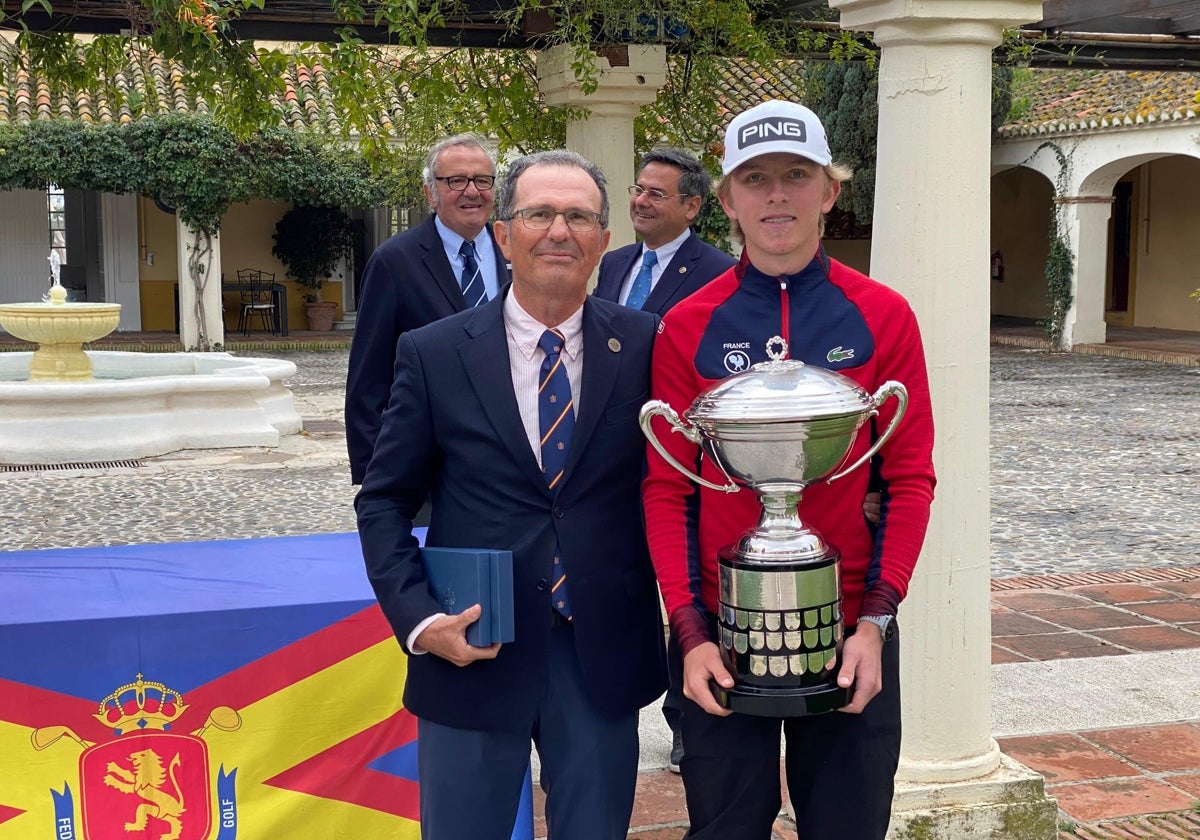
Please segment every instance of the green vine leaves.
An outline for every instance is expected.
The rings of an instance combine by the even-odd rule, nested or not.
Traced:
[[[684,67],[660,98],[662,121],[676,135],[667,139],[694,146],[710,142],[712,136],[690,136],[715,124],[720,105],[704,83],[725,55],[756,63],[819,53],[842,59],[872,57],[871,43],[861,35],[841,31],[825,6],[812,11],[808,20],[780,13],[777,4],[750,0],[648,0],[634,5],[622,0],[577,0],[566,5],[539,0],[518,0],[491,14],[491,24],[503,27],[501,40],[521,48],[484,50],[466,48],[476,12],[459,0],[386,0],[368,5],[360,0],[331,0],[330,14],[339,24],[326,42],[297,44],[255,43],[237,39],[238,25],[247,14],[264,6],[263,0],[144,0],[127,4],[131,36],[103,36],[77,41],[68,34],[22,29],[13,55],[50,83],[78,90],[102,90],[113,108],[127,108],[134,119],[152,113],[136,91],[125,96],[116,81],[127,67],[165,59],[180,62],[189,90],[206,91],[206,110],[219,125],[241,140],[267,127],[285,125],[283,69],[299,61],[327,88],[338,110],[329,131],[340,142],[357,144],[371,163],[395,157],[397,144],[417,149],[448,133],[471,131],[498,138],[501,154],[562,146],[569,112],[547,108],[538,94],[533,50],[564,44],[574,48],[573,70],[583,92],[595,89],[598,79],[594,55],[613,45],[634,42],[664,43]],[[388,44],[368,43],[360,28],[383,26]],[[40,8],[53,9],[52,0],[37,0]],[[433,31],[440,33],[437,45],[429,41]]]
[[[373,172],[367,161],[353,150],[325,145],[316,139],[281,128],[270,128],[242,141],[211,118],[200,115],[172,114],[147,118],[125,125],[98,125],[62,120],[0,125],[0,188],[45,189],[48,184],[119,194],[135,193],[150,196],[175,209],[188,225],[212,235],[218,233],[221,217],[232,204],[260,197],[305,205],[376,206],[392,203],[398,178]]]

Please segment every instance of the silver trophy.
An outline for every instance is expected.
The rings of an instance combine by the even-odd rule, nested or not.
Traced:
[[[775,717],[803,716],[830,711],[847,704],[847,691],[836,684],[836,670],[844,636],[838,551],[798,517],[797,506],[806,487],[827,476],[830,483],[863,465],[887,442],[907,410],[908,394],[902,383],[887,381],[872,396],[845,375],[788,359],[786,341],[776,336],[767,343],[768,360],[702,391],[681,419],[673,408],[659,399],[644,404],[639,422],[650,443],[670,465],[702,486],[731,494],[746,486],[757,494],[763,510],[759,523],[719,552],[718,647],[736,685],[727,690],[711,684],[719,704],[736,712]],[[729,479],[726,485],[713,484],[682,465],[665,450],[650,426],[657,415],[701,449]],[[899,401],[894,417],[867,451],[850,466],[841,469],[861,428],[893,395]]]

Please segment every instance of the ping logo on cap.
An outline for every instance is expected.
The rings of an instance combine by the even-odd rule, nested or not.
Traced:
[[[803,143],[807,141],[807,133],[805,123],[799,119],[784,117],[767,117],[747,124],[741,127],[738,134],[738,146],[743,149],[756,144],[780,139],[793,140]]]

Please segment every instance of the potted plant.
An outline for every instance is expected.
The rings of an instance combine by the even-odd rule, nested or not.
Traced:
[[[339,208],[298,205],[288,211],[276,224],[272,253],[284,266],[287,277],[308,290],[303,295],[310,331],[329,331],[332,327],[335,303],[322,301],[320,291],[324,280],[334,275],[339,262],[350,253],[353,245],[353,232],[351,222],[346,213]]]

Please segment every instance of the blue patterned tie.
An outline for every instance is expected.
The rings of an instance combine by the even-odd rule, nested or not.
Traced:
[[[539,341],[539,347],[546,353],[541,368],[539,387],[539,428],[543,471],[550,489],[556,489],[562,477],[575,424],[575,416],[569,379],[561,357],[565,341],[561,333],[554,330],[546,330]],[[571,613],[567,592],[565,566],[562,561],[560,548],[556,543],[554,562],[554,581],[552,591],[552,602],[555,610],[569,620]]]
[[[474,241],[464,240],[459,252],[463,262],[463,270],[460,282],[467,308],[473,307],[487,301],[487,297],[483,280],[477,260]]]
[[[646,250],[643,256],[642,266],[632,285],[628,296],[625,305],[632,308],[641,309],[650,293],[653,267],[657,262],[656,252],[652,250]]]

